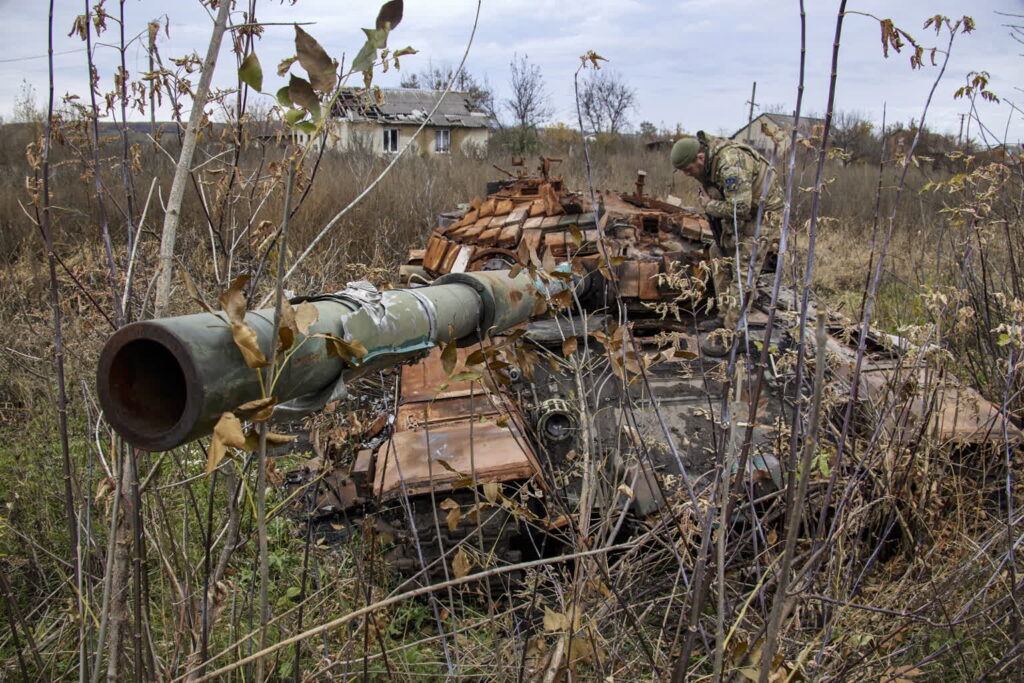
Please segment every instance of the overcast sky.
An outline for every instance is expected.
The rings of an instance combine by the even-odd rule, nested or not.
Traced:
[[[756,80],[758,104],[794,106],[799,56],[798,0],[589,0],[580,3],[563,0],[483,0],[478,30],[466,64],[473,75],[487,79],[500,98],[506,94],[512,54],[525,54],[541,67],[557,121],[574,121],[572,78],[581,54],[593,49],[610,60],[605,68],[615,70],[637,90],[637,107],[631,123],[647,120],[659,125],[730,134],[746,122],[751,85]],[[1006,25],[1015,21],[997,12],[1024,14],[1024,0],[851,0],[846,8],[890,18],[925,45],[945,44],[946,39],[922,28],[925,18],[938,12],[957,18],[969,7],[978,30],[955,41],[948,71],[938,89],[927,120],[936,129],[956,133],[967,105],[951,96],[971,70],[988,70],[993,91],[1024,108],[1024,46],[1013,39]],[[910,69],[907,53],[882,58],[878,22],[865,16],[848,15],[842,33],[837,108],[862,112],[877,123],[886,103],[889,121],[918,119],[938,68]],[[0,40],[5,47],[0,64],[0,113],[8,119],[24,80],[34,85],[40,105],[45,95],[46,61],[46,0],[1,0]],[[414,46],[420,53],[403,59],[403,70],[417,70],[433,64],[458,63],[469,36],[477,3],[471,0],[406,0],[405,17],[390,39],[391,48]],[[256,17],[265,22],[314,22],[307,28],[335,58],[344,53],[351,59],[363,41],[362,26],[372,26],[379,3],[330,0],[298,0],[294,6],[274,0],[260,0]],[[124,0],[127,36],[143,32],[148,19],[170,15],[170,38],[161,33],[159,48],[165,57],[205,51],[213,19],[197,0]],[[825,107],[837,0],[807,0],[808,41],[805,113],[821,113]],[[67,37],[75,15],[82,12],[85,0],[56,0],[55,48],[55,61],[57,93],[86,93],[85,55],[78,37]],[[285,83],[273,71],[279,60],[294,54],[291,26],[270,26],[256,48],[265,72],[265,89],[272,92]],[[982,121],[1001,139],[1009,121],[1009,141],[1024,140],[1024,118],[1005,104],[979,106]],[[116,52],[100,45],[96,52],[104,89],[110,89]],[[214,83],[226,88],[235,80],[235,63],[226,43]],[[135,76],[146,69],[146,53],[141,39],[127,50],[127,69]],[[378,85],[397,85],[399,77],[391,72],[377,77]],[[116,25],[111,25],[102,42],[116,41]],[[107,10],[117,17],[118,0],[107,0]]]

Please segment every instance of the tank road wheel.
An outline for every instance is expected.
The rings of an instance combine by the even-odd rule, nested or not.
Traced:
[[[474,253],[472,260],[469,264],[467,270],[470,272],[494,270],[507,270],[513,266],[518,262],[518,258],[514,250],[495,248],[485,248]]]
[[[391,566],[410,579],[401,587],[406,590],[414,585],[429,585],[455,578],[455,567],[459,556],[469,560],[471,573],[522,561],[523,554],[518,545],[522,542],[520,524],[512,513],[500,506],[489,504],[483,493],[464,490],[420,495],[409,498],[408,507],[400,500],[393,501],[390,507],[381,513],[384,519],[394,530],[396,546],[388,555]],[[519,577],[517,572],[510,572],[487,579],[493,594],[506,592]]]

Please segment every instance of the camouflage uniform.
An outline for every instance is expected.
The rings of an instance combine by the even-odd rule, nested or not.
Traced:
[[[716,263],[713,267],[713,278],[719,312],[727,329],[735,329],[739,319],[739,290],[735,264],[738,235],[741,276],[745,280],[753,251],[758,207],[766,179],[768,183],[759,242],[758,258],[763,264],[765,253],[778,245],[775,230],[775,214],[783,207],[783,200],[775,172],[768,161],[751,147],[728,139],[709,136],[700,131],[697,137],[706,148],[703,175],[698,178],[711,200],[705,206],[705,212],[709,217],[721,219],[722,233],[719,240],[709,251]]]

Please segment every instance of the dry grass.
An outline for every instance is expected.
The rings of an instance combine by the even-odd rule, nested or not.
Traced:
[[[783,640],[784,664],[822,680],[966,680],[1013,677],[1019,634],[1020,556],[1008,559],[1007,538],[1019,549],[1020,519],[1006,520],[1008,501],[1021,501],[1019,462],[1007,473],[1002,452],[958,454],[920,444],[912,450],[861,438],[855,444],[867,467],[849,467],[838,481],[846,506],[819,562],[809,560]],[[513,681],[523,666],[541,677],[559,641],[542,625],[545,608],[566,615],[579,608],[587,618],[578,647],[603,654],[576,662],[574,680],[645,680],[670,671],[679,655],[676,619],[685,611],[702,531],[695,521],[718,509],[709,492],[700,492],[697,509],[679,493],[672,504],[676,518],[660,517],[642,545],[613,557],[530,569],[512,598],[489,602],[475,589],[449,591],[445,606],[446,652],[429,602],[407,601],[313,639],[302,660],[307,676],[321,670],[387,679],[419,680],[445,676],[447,653],[463,676]],[[0,359],[0,481],[5,509],[0,530],[0,550],[20,616],[32,625],[50,678],[74,674],[74,640],[62,506],[53,477],[55,448],[47,279],[38,237],[18,204],[21,192],[0,194]],[[1021,253],[1022,228],[1010,178],[982,223],[958,224],[943,208],[972,204],[990,178],[962,190],[920,193],[926,183],[949,178],[914,170],[896,221],[876,317],[887,330],[903,330],[951,349],[949,368],[1000,402],[1009,371],[1011,410],[1020,410],[1020,372],[1000,363],[996,326],[1019,319],[1011,268]],[[57,251],[70,273],[60,272],[60,299],[65,323],[76,494],[93,521],[88,573],[103,575],[111,498],[100,463],[110,445],[97,420],[92,387],[96,355],[110,328],[95,306],[109,311],[111,300],[95,193],[72,148],[61,148],[54,184]],[[386,280],[408,249],[422,246],[439,213],[480,194],[509,159],[494,153],[485,158],[406,159],[338,225],[288,286],[303,293],[332,289],[357,276]],[[246,149],[228,186],[223,164],[199,174],[210,220],[190,187],[182,224],[179,258],[211,301],[238,272],[258,267],[264,240],[280,218],[282,147]],[[196,595],[200,591],[207,503],[216,511],[214,530],[220,529],[229,506],[225,483],[193,478],[202,468],[203,453],[182,448],[160,463],[156,482],[169,488],[146,498],[148,619],[161,658],[178,662],[172,646],[188,642],[178,578]],[[859,316],[872,250],[877,168],[829,166],[814,280],[818,295],[854,320]],[[747,676],[770,605],[772,574],[781,549],[769,539],[784,532],[777,517],[758,531],[735,528],[724,585],[710,584],[727,610],[707,609],[692,626],[712,635],[710,651],[699,645],[687,665],[694,676],[709,675],[717,620],[733,631],[725,664]],[[385,569],[375,533],[365,530],[361,554],[312,549],[318,590],[306,601],[305,626],[328,621],[388,595],[398,580]],[[384,161],[353,154],[326,154],[294,217],[289,249],[296,253],[383,168]],[[647,171],[647,192],[694,201],[694,186],[671,174],[665,156],[635,149],[595,150],[592,157],[595,188],[630,188],[638,168]],[[283,615],[275,639],[298,631],[292,595],[308,548],[297,524],[280,517],[271,524],[275,612]],[[210,653],[239,641],[253,625],[248,603],[255,563],[247,556],[251,527],[244,527],[243,549],[232,560]],[[132,301],[135,318],[148,316],[160,220],[159,193],[154,193],[138,252]],[[118,274],[128,266],[118,147],[110,146],[103,176]],[[141,143],[133,183],[137,216],[153,179],[166,192],[171,166],[166,153]],[[0,176],[9,188],[21,187],[28,168],[18,148],[31,139],[27,133],[0,148]],[[579,149],[551,148],[570,187],[587,187]],[[806,244],[807,192],[801,191],[795,211],[796,247],[790,278],[800,275]],[[805,518],[808,529],[821,510],[824,475],[815,475]],[[18,671],[9,631],[0,634],[6,674]],[[891,213],[893,170],[888,169],[878,216]],[[251,495],[251,467],[240,463],[232,476]],[[171,312],[192,312],[196,307],[178,287]],[[277,675],[284,677],[292,659],[289,648],[272,660]],[[839,423],[832,418],[822,448],[827,463]],[[806,561],[815,548],[804,533],[797,554]],[[810,185],[810,165],[800,161],[798,186]],[[1009,248],[997,238],[1004,223],[1017,239]],[[568,539],[567,552],[587,550],[579,539]],[[143,455],[142,471],[157,464],[157,456]],[[271,278],[263,277],[258,293],[269,292]],[[228,658],[249,654],[240,646]]]

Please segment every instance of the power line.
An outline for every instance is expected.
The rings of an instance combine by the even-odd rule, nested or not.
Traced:
[[[48,54],[44,54],[40,55],[5,59],[0,59],[0,63],[6,63],[24,61],[47,58]],[[54,56],[71,54],[73,53],[86,52],[86,47],[77,49],[53,53]]]

